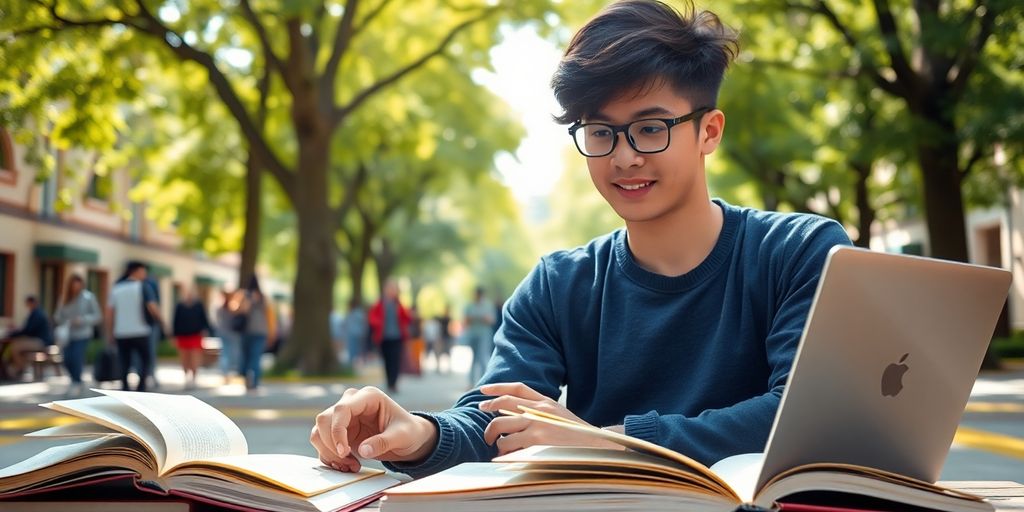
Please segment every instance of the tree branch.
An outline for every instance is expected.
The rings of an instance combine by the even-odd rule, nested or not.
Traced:
[[[268,68],[276,70],[280,73],[285,84],[291,92],[295,93],[289,76],[285,71],[284,65],[274,51],[268,34],[266,29],[253,9],[249,0],[240,0],[240,3],[244,17],[254,29],[260,42]]]
[[[913,70],[908,61],[902,44],[899,39],[899,32],[888,0],[873,0],[884,44],[897,77],[897,81],[903,84],[906,91],[913,91],[918,88],[919,75]]]
[[[322,76],[322,87],[325,91],[330,93],[330,97],[334,98],[334,91],[338,69],[341,60],[348,49],[355,34],[353,26],[360,0],[348,0],[344,8],[343,15],[337,26],[330,56]]]
[[[950,93],[954,99],[962,97],[968,80],[979,60],[982,50],[993,31],[995,18],[997,14],[994,6],[986,5],[986,11],[980,23],[979,31],[974,40],[961,51],[956,59],[958,61],[956,77],[952,81]],[[976,7],[981,7],[982,1],[975,1]]]
[[[353,38],[359,34],[383,11],[392,0],[381,0],[374,10],[370,12],[359,21],[360,22],[353,27]]]
[[[983,159],[984,155],[981,146],[976,144],[973,149],[971,155],[966,163],[960,176],[960,180],[962,181],[968,177],[972,172],[976,164]]]
[[[179,59],[194,62],[206,69],[211,83],[225,105],[239,124],[240,128],[250,144],[250,148],[256,153],[279,183],[291,200],[295,201],[294,173],[281,162],[270,148],[260,129],[256,125],[225,74],[218,68],[212,56],[187,44],[181,37],[163,23],[150,12],[141,0],[135,0],[139,11],[139,21],[130,24],[142,33],[161,40]]]
[[[483,20],[497,12],[497,7],[490,7],[478,15],[463,22],[452,29],[435,48],[412,62],[397,70],[361,91],[345,105],[335,110],[332,117],[332,127],[339,123],[369,98],[382,89],[396,82],[409,73],[419,68],[425,64],[432,58],[443,53],[452,40],[461,32],[476,23]]]
[[[355,204],[358,192],[366,181],[368,174],[367,166],[361,162],[358,167],[355,175],[352,180],[345,184],[345,190],[343,198],[340,204],[334,211],[334,216],[339,219],[339,225],[343,222],[344,218]]]
[[[786,0],[785,4],[789,9],[806,11],[815,14],[823,15],[838,32],[850,48],[860,56],[861,64],[861,73],[867,76],[880,88],[896,96],[904,97],[903,89],[900,84],[892,82],[884,77],[879,72],[879,68],[874,62],[867,50],[860,47],[859,41],[850,29],[842,22],[831,8],[822,0],[815,0],[814,6]]]

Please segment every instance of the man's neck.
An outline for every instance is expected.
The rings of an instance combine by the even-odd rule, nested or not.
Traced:
[[[628,245],[638,264],[647,270],[665,276],[678,276],[690,272],[702,263],[712,251],[717,241],[724,222],[724,214],[720,206],[706,199],[679,210],[671,216],[640,223],[627,223]]]

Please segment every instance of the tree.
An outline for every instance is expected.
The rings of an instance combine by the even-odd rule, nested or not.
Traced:
[[[968,126],[981,115],[978,111],[996,110],[1007,117],[990,127],[995,134],[1011,132],[1023,109],[1019,92],[991,83],[985,75],[1003,72],[1014,76],[1012,61],[1020,58],[1008,56],[1000,46],[1018,37],[1024,26],[1024,6],[1012,0],[979,1],[970,3],[938,0],[921,2],[874,0],[869,7],[846,1],[806,0],[770,0],[766,5],[778,7],[798,16],[789,18],[809,28],[817,21],[828,25],[846,48],[848,66],[837,71],[848,76],[870,80],[875,88],[902,102],[909,115],[912,128],[905,136],[914,153],[921,181],[931,253],[935,257],[964,261],[968,259],[963,196],[964,182],[980,169],[991,170],[992,137],[972,138]],[[984,83],[988,83],[990,94],[983,100],[972,93]]]
[[[26,5],[4,6],[12,14],[8,28],[18,40],[77,31],[84,37],[99,34],[124,41],[141,38],[160,45],[177,59],[203,68],[218,98],[235,119],[256,165],[270,173],[290,200],[296,212],[298,263],[294,291],[296,355],[299,369],[309,372],[325,371],[332,363],[327,321],[333,291],[323,283],[333,283],[337,274],[334,234],[342,205],[329,201],[332,145],[346,143],[338,137],[339,130],[365,103],[447,51],[459,37],[472,61],[487,59],[481,50],[491,43],[499,13],[509,18],[534,19],[544,12],[545,2],[437,4],[394,5],[390,0],[380,0],[373,5],[357,0],[341,2],[254,2],[243,0],[227,11],[213,0],[166,4],[143,0],[129,2],[110,1],[34,0]],[[254,93],[255,77],[268,77],[270,89],[280,88],[285,101],[275,109],[287,111],[287,129],[294,135],[290,145],[278,147],[261,127]],[[354,48],[398,47],[404,51],[392,53],[388,60],[369,60]],[[226,62],[239,52],[249,60],[246,73],[225,72]],[[234,33],[249,35],[258,45],[242,47],[245,41],[232,38]]]

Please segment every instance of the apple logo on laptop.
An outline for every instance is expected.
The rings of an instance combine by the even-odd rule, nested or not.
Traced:
[[[890,396],[894,397],[900,393],[903,388],[903,384],[902,380],[905,373],[909,370],[909,366],[903,362],[908,358],[909,353],[905,353],[898,362],[889,364],[885,369],[882,376],[881,385],[882,396]]]

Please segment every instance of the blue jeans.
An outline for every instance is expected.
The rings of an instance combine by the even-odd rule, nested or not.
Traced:
[[[218,333],[222,343],[219,360],[219,366],[222,373],[226,376],[232,371],[238,371],[242,365],[240,361],[241,353],[241,344],[240,335],[234,332],[227,331]]]
[[[86,351],[90,338],[83,338],[81,339],[73,339],[68,342],[63,351],[64,364],[70,376],[72,383],[77,384],[82,383],[82,374],[85,361]]]
[[[159,386],[156,377],[155,365],[157,361],[157,346],[161,338],[162,331],[154,326],[151,330],[148,340],[148,365],[144,368],[143,366],[142,355],[140,351],[132,358],[131,363],[137,371],[139,375],[145,374],[152,378],[154,385]]]
[[[241,374],[246,380],[248,388],[255,388],[259,385],[261,373],[260,361],[266,344],[266,335],[262,334],[246,334],[243,336],[242,349],[242,361]],[[251,371],[251,378],[249,373]]]

